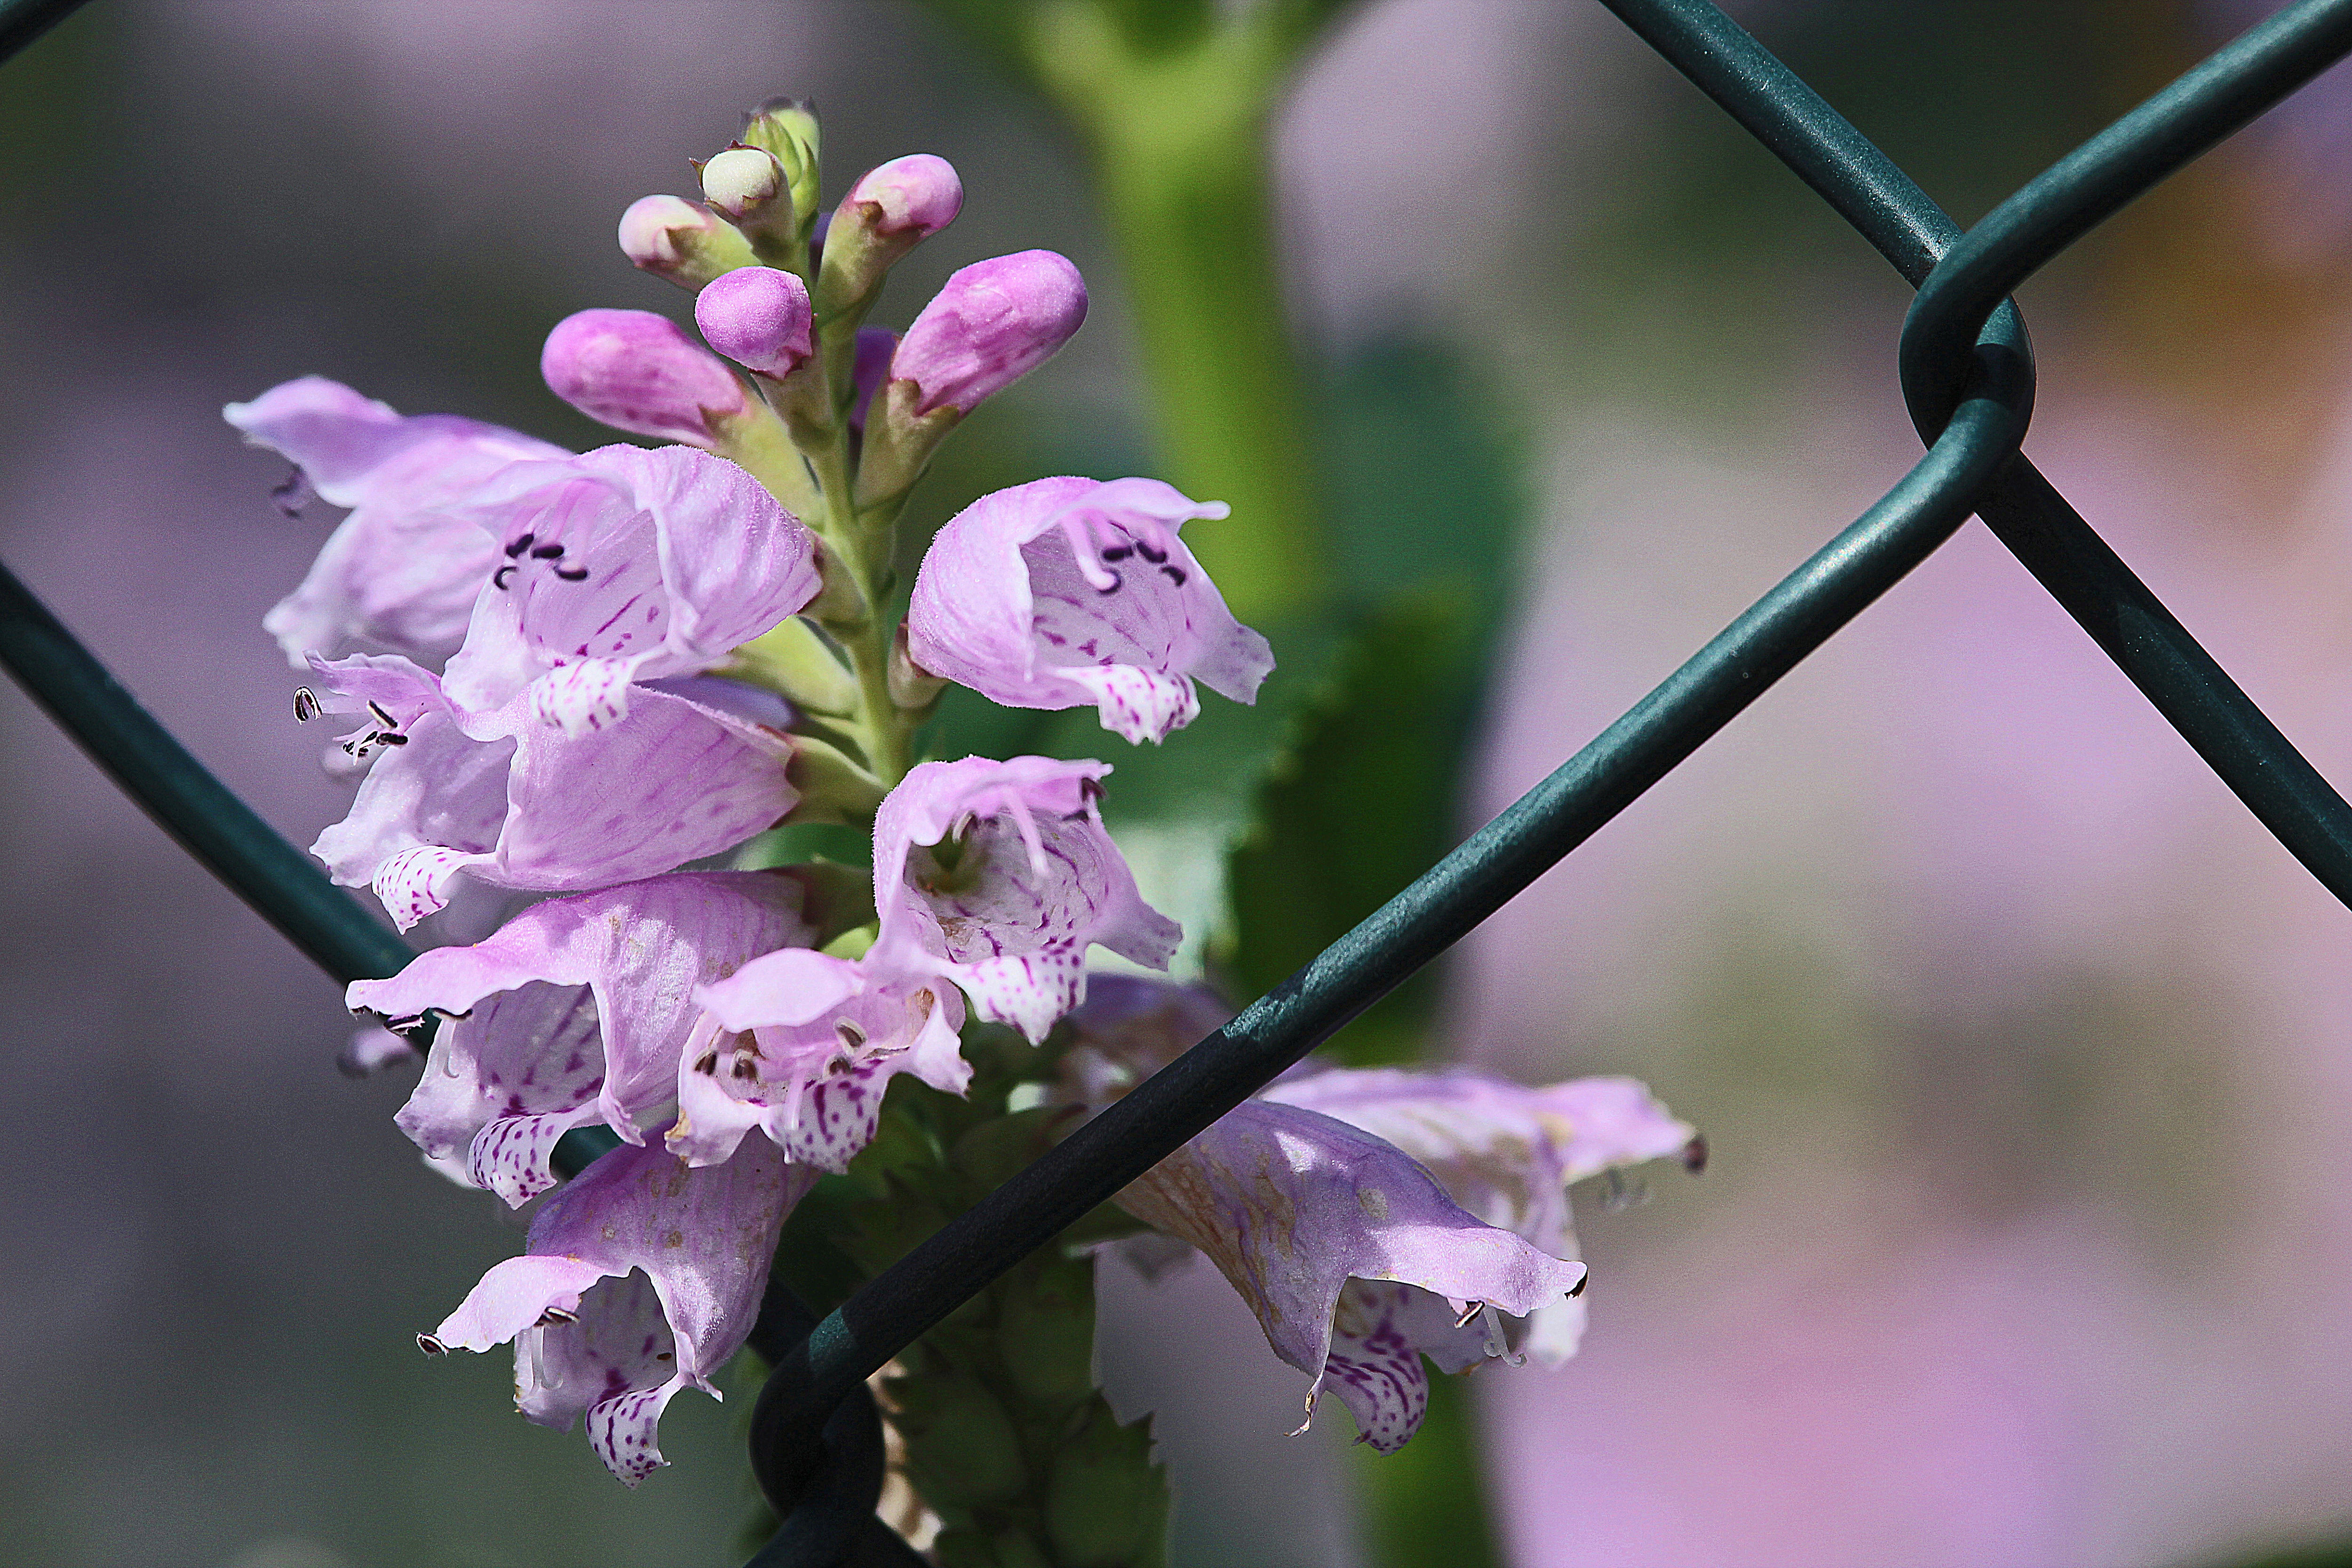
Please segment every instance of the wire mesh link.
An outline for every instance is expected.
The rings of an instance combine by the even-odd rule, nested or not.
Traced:
[[[2304,0],[2250,30],[2021,190],[1967,237],[1905,174],[1756,41],[1705,0],[1601,0],[1786,163],[1921,289],[1900,348],[1906,394],[1930,448],[1885,497],[1563,766],[1307,966],[887,1269],[822,1321],[772,1284],[751,1342],[776,1366],[753,1415],[752,1466],[784,1522],[756,1564],[917,1562],[871,1513],[880,1477],[879,1427],[862,1380],[946,1314],[1257,1089],[1494,911],[1656,782],[1978,512],[2268,827],[2337,897],[2352,903],[2352,811],[2018,450],[2031,416],[2033,372],[2021,321],[2001,300],[2027,276],[2112,213],[2352,49],[2352,0]],[[393,973],[413,954],[199,765],[12,576],[0,568],[0,660],[143,808],[319,964],[341,981]],[[0,0],[0,63],[75,7],[79,0]],[[573,1133],[562,1162],[574,1170],[601,1149]]]

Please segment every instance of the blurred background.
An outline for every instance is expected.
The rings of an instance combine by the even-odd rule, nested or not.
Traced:
[[[1979,525],[1975,525],[1464,948],[1440,976],[1431,1050],[1531,1079],[1631,1071],[1708,1133],[1715,1163],[1583,1213],[1593,1328],[1568,1369],[1481,1373],[1458,1466],[1350,1457],[1343,1414],[1291,1440],[1301,1387],[1214,1274],[1106,1275],[1102,1370],[1122,1410],[1154,1409],[1178,1485],[1177,1559],[1192,1565],[1496,1561],[1549,1568],[2050,1568],[2351,1560],[2352,1386],[2352,920],[2261,830]],[[1154,430],[1119,268],[1075,142],[961,34],[909,3],[98,0],[0,75],[0,553],[213,768],[299,843],[344,810],[258,619],[299,578],[331,520],[272,506],[283,465],[237,444],[218,406],[315,371],[413,412],[456,411],[584,447],[604,437],[538,385],[539,341],[573,309],[688,307],[616,254],[612,226],[635,196],[673,190],[771,93],[818,100],[833,188],[888,155],[939,152],[965,176],[965,216],[901,268],[881,318],[900,325],[955,265],[1037,245],[1073,256],[1094,286],[1089,325],[1051,366],[971,418],[920,494],[931,522],[983,490],[1047,472],[1151,472]],[[1311,58],[1275,124],[1278,242],[1345,575],[1468,605],[1468,681],[1433,698],[1411,633],[1349,700],[1377,738],[1474,715],[1443,847],[1551,769],[1895,479],[1916,455],[1892,358],[1907,290],[1854,236],[1596,5],[1517,0],[1364,0]],[[521,1231],[422,1167],[389,1120],[407,1084],[335,1075],[350,1022],[332,986],[170,845],[11,687],[0,691],[0,1564],[484,1568],[729,1561],[751,1501],[739,1438],[749,1399],[677,1401],[664,1426],[671,1468],[627,1494],[585,1448],[512,1416],[503,1355],[426,1363],[412,1346]],[[2066,255],[2022,295],[2042,364],[2032,455],[2325,772],[2352,782],[2351,73],[2341,69]],[[1738,14],[1964,222],[2268,6],[2256,0],[1778,0]],[[1119,828],[1151,891],[1198,927],[1218,915],[1203,858],[1237,824],[1180,781],[1220,743],[1208,720],[1199,751],[1111,756],[1138,783]],[[1310,650],[1268,685],[1268,720],[1339,700]],[[1415,1556],[1413,1524],[1486,1510],[1494,1537]],[[1339,788],[1381,789],[1378,744]]]

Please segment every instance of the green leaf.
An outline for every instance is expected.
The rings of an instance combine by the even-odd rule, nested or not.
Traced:
[[[1426,869],[1455,842],[1454,806],[1482,643],[1469,596],[1441,586],[1407,596],[1366,621],[1338,661],[1332,677],[1293,722],[1290,741],[1257,793],[1253,825],[1229,859],[1233,921],[1214,953],[1221,970],[1245,995],[1266,993]],[[1434,984],[1424,971],[1337,1037],[1329,1053],[1355,1066],[1414,1058]]]

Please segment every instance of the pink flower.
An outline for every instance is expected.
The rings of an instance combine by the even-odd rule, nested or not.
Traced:
[[[1032,250],[982,261],[958,270],[919,314],[901,340],[890,373],[891,380],[913,384],[912,413],[919,416],[947,405],[965,414],[1049,358],[1082,325],[1087,310],[1086,285],[1073,264],[1052,251]]]
[[[1566,1188],[1573,1181],[1622,1164],[1677,1154],[1695,1166],[1704,1153],[1695,1133],[1630,1079],[1586,1079],[1534,1090],[1474,1072],[1378,1070],[1306,1073],[1281,1080],[1229,1114],[1130,1186],[1118,1200],[1134,1215],[1204,1251],[1251,1306],[1277,1356],[1309,1376],[1308,1413],[1328,1384],[1355,1415],[1363,1440],[1388,1453],[1410,1438],[1427,1408],[1425,1357],[1456,1373],[1496,1355],[1519,1362],[1521,1347],[1554,1366],[1574,1352],[1585,1320]],[[1078,1037],[1065,1059],[1059,1100],[1098,1109],[1215,1028],[1227,1014],[1205,991],[1138,978],[1100,976],[1093,997],[1073,1016]]]
[[[359,657],[317,666],[323,709],[367,714],[344,744],[356,756],[374,758],[346,817],[321,832],[310,849],[341,885],[371,888],[404,931],[446,905],[459,874],[496,886],[553,891],[583,890],[652,876],[730,847],[790,812],[799,797],[785,775],[793,741],[781,731],[676,692],[637,688],[623,716],[572,731],[540,721],[528,692],[487,715],[463,712],[445,697],[436,678],[404,658]]]
[[[720,1397],[710,1378],[741,1345],[754,1323],[781,1223],[816,1179],[814,1167],[787,1165],[775,1150],[757,1142],[721,1165],[687,1168],[657,1142],[609,1152],[551,1198],[532,1221],[525,1255],[494,1265],[452,1315],[418,1343],[433,1354],[516,1342],[516,1405],[531,1421],[565,1430],[583,1415],[595,1454],[617,1478],[632,1488],[665,1463],[656,1443],[659,1416],[677,1390],[691,1386]]]
[[[766,953],[696,993],[707,1011],[686,1051],[678,1077],[679,1121],[668,1135],[672,1149],[696,1166],[730,1158],[746,1133],[757,1128],[793,1161],[839,1173],[872,1140],[888,1079],[905,1070],[942,1091],[961,1094],[972,1070],[959,1049],[965,1005],[954,987],[931,977],[877,974],[864,966],[797,946]]]
[[[1238,624],[1177,532],[1186,520],[1226,516],[1223,504],[1194,502],[1157,479],[1054,478],[1034,481],[983,497],[952,519],[937,535],[919,572],[908,620],[910,654],[920,666],[1010,706],[1050,710],[1096,704],[1105,727],[1133,742],[1160,740],[1198,715],[1195,677],[1233,700],[1251,703],[1274,661],[1265,637]]]
[[[864,962],[871,973],[942,975],[961,987],[982,1017],[1013,1025],[1034,1043],[1085,994],[1085,951],[1097,942],[1134,962],[1164,969],[1181,940],[1181,927],[1142,902],[1124,858],[1102,826],[1094,803],[1107,764],[1030,756],[1003,762],[979,757],[919,765],[881,803],[875,827],[875,891],[880,934]]]
[[[694,342],[666,317],[641,310],[598,309],[579,311],[558,323],[545,342],[540,368],[547,385],[561,398],[602,423],[620,430],[707,447],[718,444],[723,421],[745,412],[750,405],[743,385],[724,362]]]
[[[708,700],[700,690],[647,686],[705,671],[808,602],[818,584],[808,532],[739,468],[690,448],[616,447],[559,461],[513,463],[457,506],[497,541],[499,564],[480,589],[466,640],[441,679],[404,658],[366,657],[316,664],[328,710],[368,714],[346,744],[355,756],[383,752],[344,820],[322,833],[313,850],[344,885],[372,886],[404,929],[445,905],[458,873],[503,887],[574,891],[653,875],[727,848],[778,820],[798,799],[784,773],[793,743],[782,731]]]
[[[677,874],[530,906],[480,943],[429,949],[392,978],[354,983],[347,992],[348,1005],[406,1028],[433,1015],[440,1018],[418,1086],[395,1120],[428,1157],[519,1205],[553,1183],[548,1158],[564,1131],[601,1121],[631,1142],[672,1117],[680,1062],[701,1015],[695,992],[764,952],[809,938],[799,884],[775,873]]]
[[[819,586],[814,542],[805,528],[740,468],[691,448],[613,446],[562,462],[515,465],[467,498],[465,509],[499,540],[504,560],[481,595],[463,647],[449,662],[445,689],[468,714],[488,714],[527,689],[537,715],[574,735],[619,719],[627,710],[630,684],[707,671],[807,604]]]
[[[1583,1266],[1550,1258],[1515,1234],[1482,1222],[1455,1204],[1431,1173],[1393,1146],[1327,1115],[1253,1100],[1237,1108],[1119,1194],[1129,1212],[1203,1250],[1249,1302],[1277,1356],[1309,1375],[1308,1415],[1328,1382],[1354,1413],[1364,1438],[1384,1453],[1402,1446],[1419,1424],[1428,1397],[1422,1353],[1456,1372],[1506,1348],[1494,1312],[1525,1317],[1582,1289]]]
[[[355,647],[438,662],[459,646],[478,592],[498,561],[496,542],[477,519],[448,510],[499,469],[517,459],[563,459],[563,449],[499,427],[445,414],[407,417],[333,381],[313,376],[278,384],[250,403],[227,405],[224,416],[251,441],[289,458],[322,500],[353,510],[329,539],[301,585],[269,612],[263,623],[299,669],[312,651],[331,656]]]

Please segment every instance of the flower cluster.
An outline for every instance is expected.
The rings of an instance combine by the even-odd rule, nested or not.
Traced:
[[[650,195],[622,217],[620,245],[633,262],[690,290],[700,341],[656,312],[590,309],[553,327],[541,365],[552,392],[607,426],[655,441],[577,453],[456,416],[405,417],[335,383],[305,377],[226,411],[247,438],[291,458],[315,495],[351,509],[302,584],[266,622],[300,670],[296,715],[349,718],[331,759],[359,780],[350,810],[313,847],[331,873],[436,942],[395,976],[352,984],[351,1007],[430,1047],[398,1124],[437,1168],[517,1207],[542,1197],[523,1255],[499,1265],[422,1343],[430,1352],[514,1342],[522,1412],[556,1426],[583,1419],[603,1462],[632,1486],[661,1463],[656,1424],[678,1388],[703,1388],[750,1331],[781,1225],[822,1173],[843,1173],[874,1138],[892,1079],[962,1093],[968,1020],[1068,1043],[1066,1106],[1094,1107],[1213,1026],[1197,994],[1087,977],[1091,947],[1165,970],[1182,933],[1145,901],[1097,811],[1108,763],[1035,757],[919,760],[917,738],[947,681],[1015,708],[1090,708],[1123,740],[1160,742],[1199,713],[1196,682],[1246,703],[1273,668],[1265,638],[1236,623],[1180,531],[1225,511],[1148,479],[1046,478],[979,499],[938,531],[899,616],[889,573],[898,512],[942,437],[970,410],[1048,358],[1085,318],[1085,285],[1066,259],[1034,250],[964,267],[896,335],[867,323],[891,266],[956,217],[963,190],[943,159],[909,155],[867,172],[821,212],[814,116],[779,100],[701,167],[702,202]],[[1205,1250],[1249,1297],[1278,1353],[1349,1402],[1372,1442],[1391,1448],[1419,1420],[1423,1351],[1453,1368],[1523,1340],[1547,1357],[1573,1346],[1580,1284],[1562,1192],[1576,1175],[1689,1145],[1689,1130],[1622,1083],[1517,1091],[1483,1079],[1338,1073],[1286,1083],[1235,1112],[1127,1194],[1133,1213]],[[765,829],[800,823],[872,825],[871,874],[829,864],[719,869]],[[605,1128],[620,1143],[550,1196],[560,1140]],[[394,1060],[380,1036],[353,1063]]]

